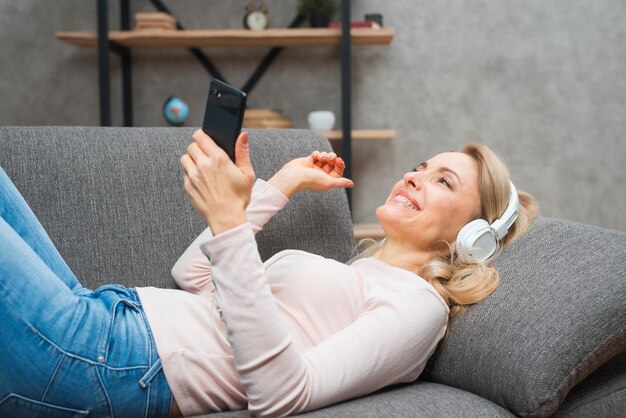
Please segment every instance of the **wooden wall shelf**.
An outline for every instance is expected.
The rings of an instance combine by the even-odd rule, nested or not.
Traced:
[[[173,30],[151,29],[120,31],[109,31],[109,41],[124,47],[140,48],[173,47],[248,47],[267,46],[271,47],[290,46],[309,46],[340,45],[341,39],[341,29],[329,28],[300,28],[290,29],[279,28],[257,31],[234,29],[208,30]],[[351,40],[353,45],[383,45],[390,44],[395,34],[395,29],[391,28],[372,29],[368,28],[351,28]],[[80,47],[97,48],[97,32],[59,32],[55,34],[59,40]]]
[[[396,135],[396,130],[351,130],[351,138],[354,140],[380,140],[385,141],[394,139]],[[321,134],[325,136],[329,140],[342,140],[343,135],[341,130],[334,130],[332,131],[320,131]]]

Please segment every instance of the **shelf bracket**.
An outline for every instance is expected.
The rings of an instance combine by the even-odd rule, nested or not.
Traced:
[[[268,69],[271,64],[282,50],[282,47],[273,47],[266,55],[242,88],[243,91],[249,94]],[[188,48],[193,54],[213,77],[225,82],[228,82],[223,75],[215,66],[203,51],[198,48]],[[174,16],[172,12],[159,0],[151,0],[151,2],[156,9]],[[287,28],[296,28],[301,26],[305,19],[305,16],[297,15]],[[184,31],[184,27],[179,23],[177,18],[177,28]]]
[[[189,50],[213,77],[225,82],[228,82],[223,75],[215,66],[212,62],[202,50],[198,48],[189,48]],[[172,12],[159,0],[151,0],[151,2],[156,9],[174,16]],[[177,18],[177,30],[184,30],[184,27],[179,23]]]
[[[242,90],[248,94],[251,91],[268,69],[271,64],[278,55],[284,48],[282,47],[273,47],[264,58],[252,75],[250,77],[243,87]],[[287,28],[296,28],[301,26],[305,19],[305,17],[298,14],[290,24]]]

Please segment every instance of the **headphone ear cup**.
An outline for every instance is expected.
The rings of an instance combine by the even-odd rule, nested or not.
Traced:
[[[490,257],[497,250],[497,240],[491,227],[487,221],[482,219],[476,219],[465,225],[459,232],[457,236],[456,245],[457,253],[461,259],[468,259],[481,262]]]

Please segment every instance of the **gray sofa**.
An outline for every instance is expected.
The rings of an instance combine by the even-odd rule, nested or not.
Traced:
[[[432,358],[418,382],[386,388],[367,396],[304,414],[313,417],[499,417],[516,416],[548,417],[624,416],[626,401],[626,234],[558,219],[537,218],[530,231],[496,261],[503,283],[492,296],[451,321],[449,338],[443,349]],[[183,191],[178,158],[186,150],[193,128],[0,127],[0,163],[26,198],[66,260],[84,285],[93,288],[106,283],[175,287],[169,271],[179,255],[204,227]],[[257,238],[263,260],[285,248],[298,248],[345,262],[353,257],[354,240],[345,191],[335,190],[324,193],[305,192],[293,198],[284,210],[274,217]],[[267,179],[289,159],[309,154],[314,149],[330,150],[330,145],[322,136],[310,131],[286,130],[264,131],[251,131],[252,158],[258,177]],[[245,410],[214,414],[219,417],[241,417],[250,415]]]

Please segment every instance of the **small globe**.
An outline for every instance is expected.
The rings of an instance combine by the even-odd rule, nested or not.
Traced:
[[[167,99],[164,105],[163,109],[163,113],[166,121],[172,125],[177,126],[181,126],[188,117],[189,115],[189,107],[183,100],[178,97],[172,96]]]

